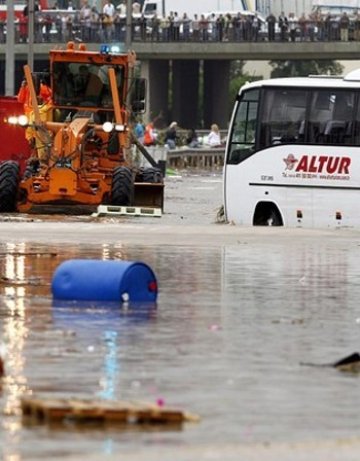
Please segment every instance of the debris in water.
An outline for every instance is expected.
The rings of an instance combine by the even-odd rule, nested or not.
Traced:
[[[157,406],[159,407],[163,407],[165,404],[165,402],[163,398],[158,398],[156,402]]]
[[[341,371],[356,373],[360,373],[360,353],[356,352],[338,361],[333,364],[334,367]]]
[[[50,283],[44,282],[42,281],[40,277],[31,277],[27,279],[13,278],[9,278],[4,276],[0,276],[0,285],[19,286],[50,286]]]
[[[355,373],[360,373],[360,355],[357,351],[333,363],[321,364],[309,363],[301,362],[300,365],[308,366],[323,367],[333,367],[339,370],[339,371]]]
[[[198,416],[181,410],[167,407],[163,405],[133,401],[129,402],[123,401],[94,400],[88,399],[76,399],[24,398],[21,402],[21,407],[24,419],[33,422],[46,424],[68,422],[80,423],[119,424],[125,425],[132,424],[144,424],[179,425],[185,422],[199,422]]]

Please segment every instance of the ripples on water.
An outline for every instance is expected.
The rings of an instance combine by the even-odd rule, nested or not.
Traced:
[[[235,246],[205,248],[108,245],[87,247],[82,245],[38,246],[23,244],[1,245],[0,282],[0,341],[5,357],[6,373],[0,395],[1,412],[0,437],[3,461],[41,459],[78,453],[84,460],[87,453],[105,454],[126,451],[140,444],[179,445],[310,439],[357,435],[359,425],[358,400],[359,376],[340,373],[332,368],[303,367],[300,362],[328,363],[359,349],[359,281],[358,248],[356,244],[333,246],[319,240],[312,244],[295,242],[291,246],[266,238],[255,243],[240,242]],[[117,431],[110,428],[85,431],[22,426],[19,411],[19,398],[33,394],[52,396],[144,400],[155,402],[160,398],[168,405],[180,407],[202,415],[201,424],[186,426],[182,431],[162,432]],[[144,305],[128,310],[91,303],[87,307],[54,303],[51,298],[50,284],[53,271],[61,261],[77,257],[142,260],[153,268],[158,277],[160,293],[157,307]]]

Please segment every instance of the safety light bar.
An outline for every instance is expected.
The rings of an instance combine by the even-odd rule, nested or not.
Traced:
[[[117,44],[110,44],[112,45],[106,44],[101,44],[100,47],[100,53],[103,54],[118,54],[125,53],[125,49],[123,44],[119,43]]]

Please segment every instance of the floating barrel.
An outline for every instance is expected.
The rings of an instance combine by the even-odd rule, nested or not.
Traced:
[[[155,275],[150,267],[141,262],[75,259],[66,261],[59,265],[54,273],[52,281],[52,291],[54,299],[71,300],[104,301],[133,302],[155,302],[157,297],[157,281]]]

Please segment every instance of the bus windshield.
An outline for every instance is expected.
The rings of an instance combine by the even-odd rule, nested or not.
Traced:
[[[70,62],[55,62],[53,65],[53,94],[54,104],[58,106],[66,106],[96,108],[113,109],[113,104],[109,79],[108,72],[110,66],[106,65]],[[121,98],[124,81],[124,68],[118,65],[115,70],[119,95]]]
[[[255,139],[258,113],[259,91],[258,89],[254,90],[251,90],[244,93],[239,103],[234,117],[232,130],[230,134],[230,143],[228,159],[228,163],[238,163],[245,159],[255,152]]]

